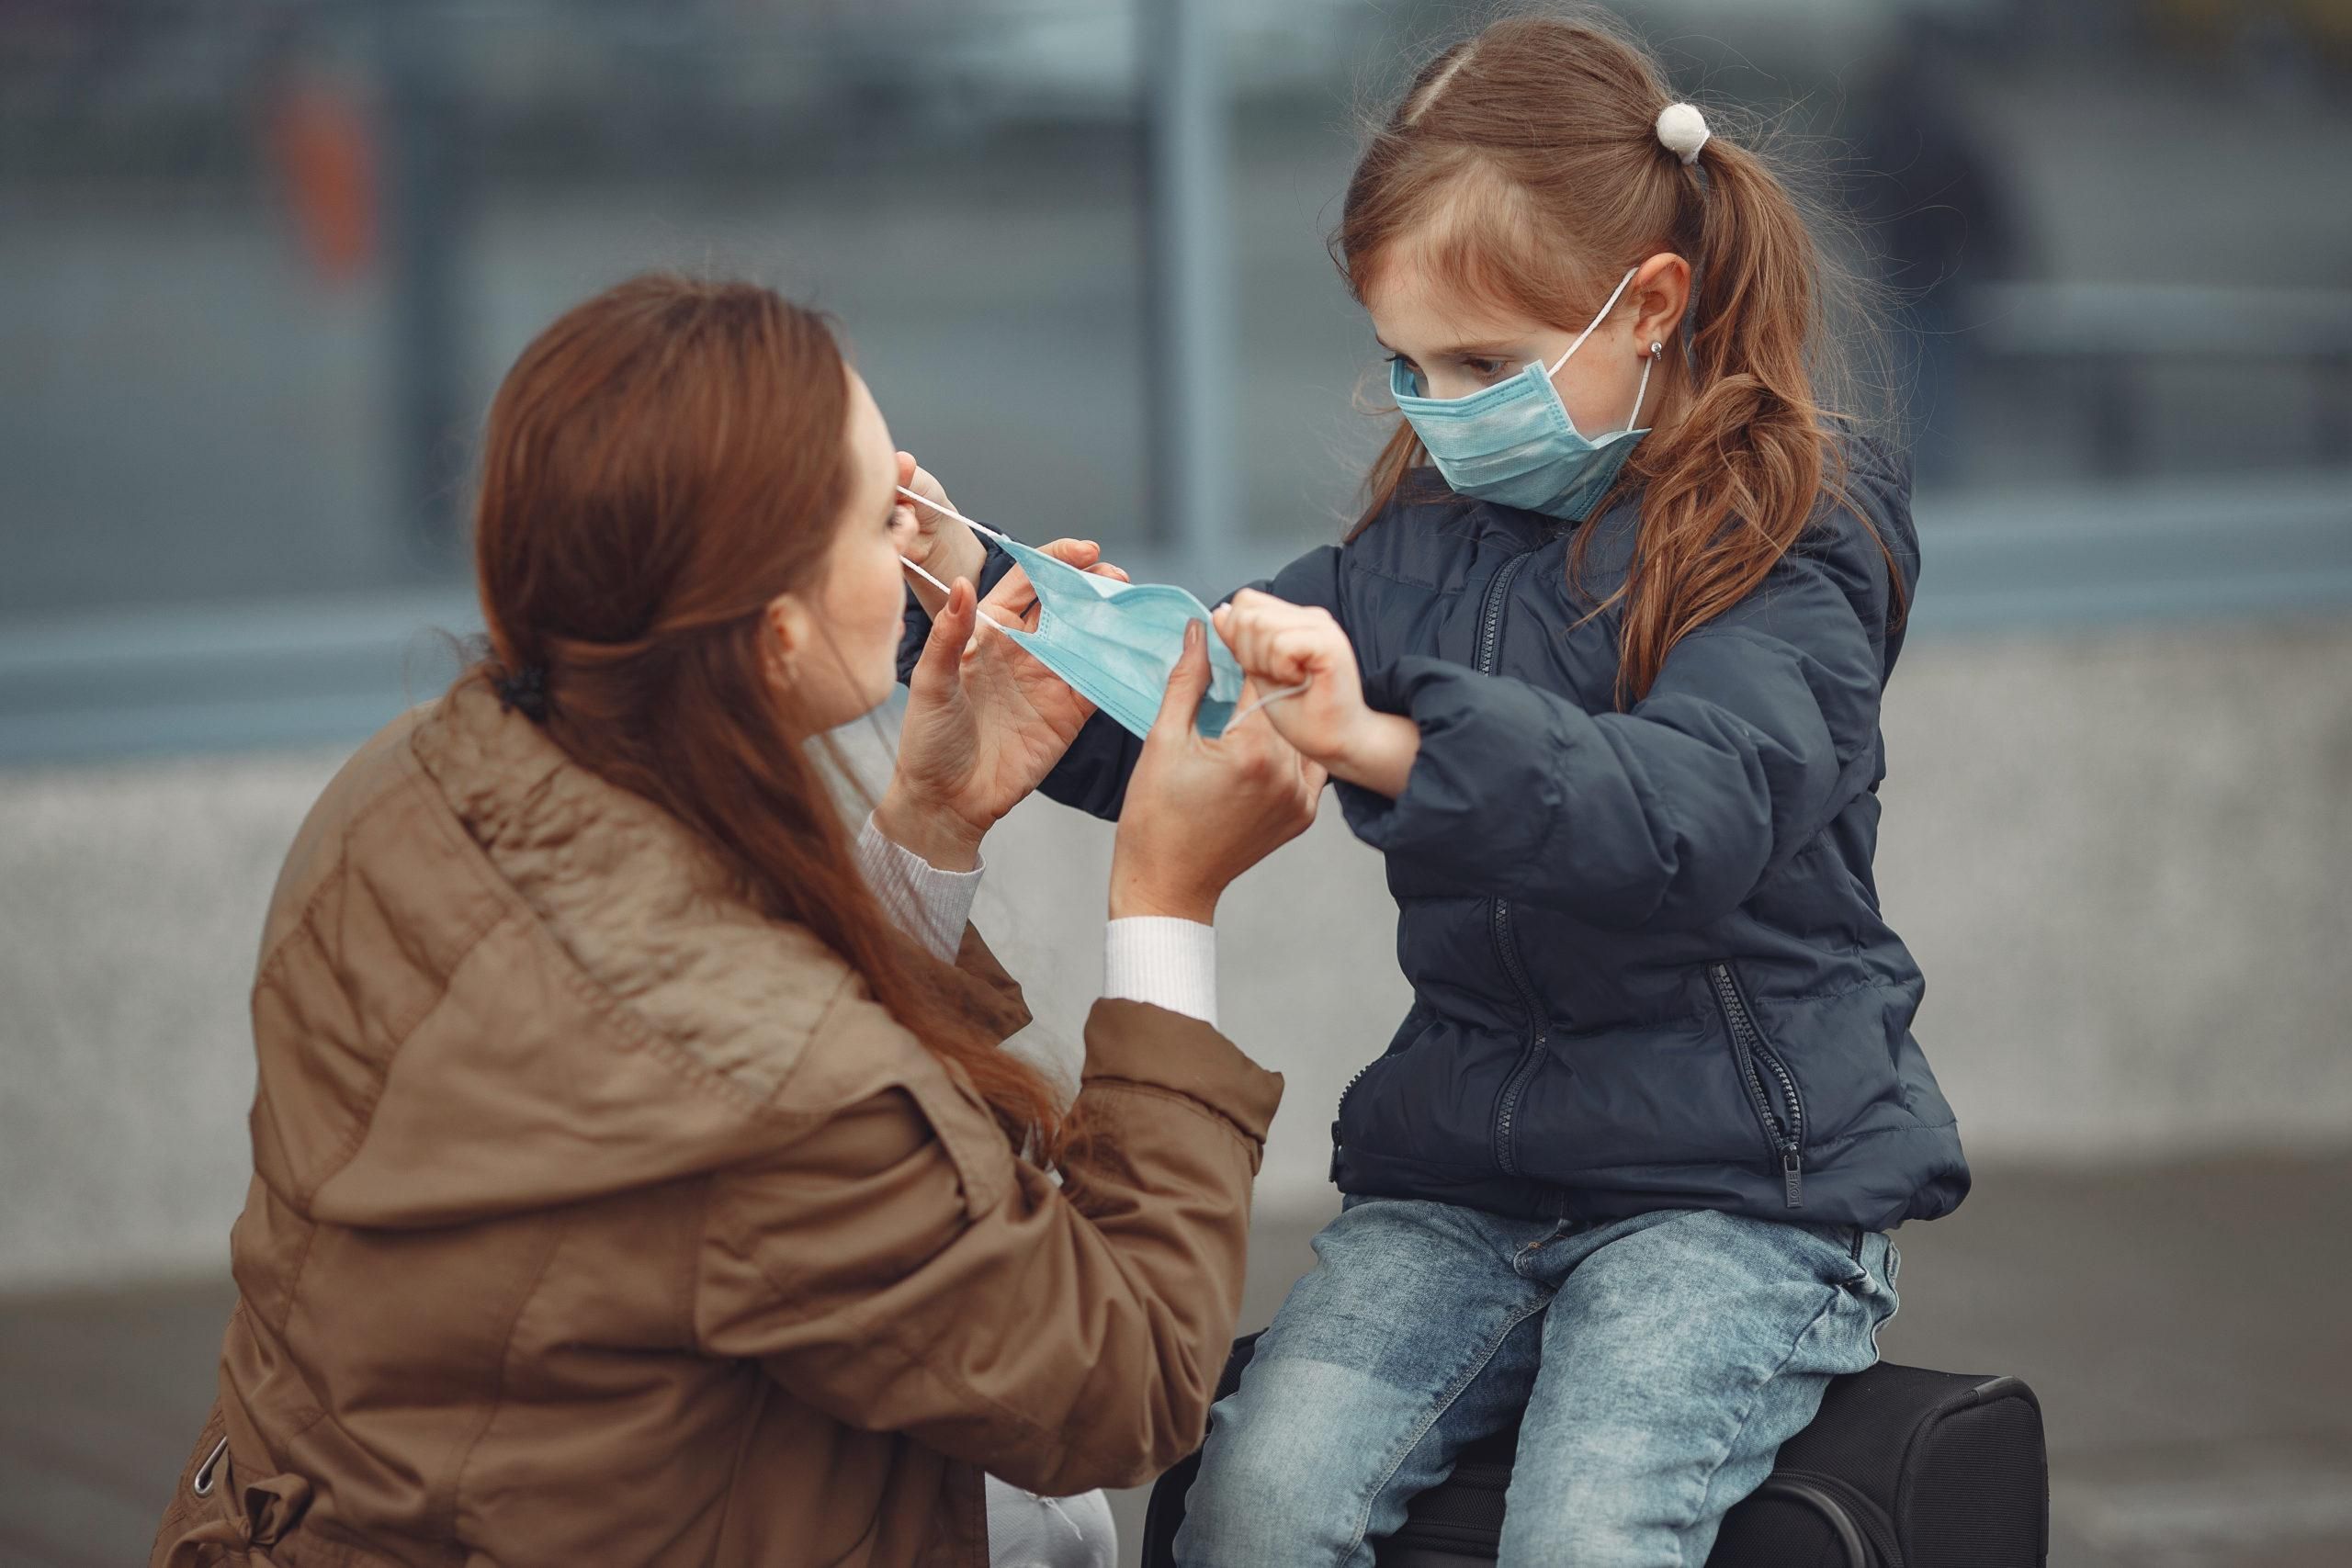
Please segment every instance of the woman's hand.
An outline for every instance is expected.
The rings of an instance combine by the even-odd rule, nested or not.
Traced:
[[[1258,591],[1245,590],[1214,613],[1216,627],[1246,673],[1261,688],[1272,690],[1306,686],[1297,695],[1276,699],[1263,709],[1263,717],[1304,755],[1324,765],[1335,776],[1392,796],[1401,793],[1419,747],[1419,729],[1408,717],[1374,711],[1363,701],[1360,671],[1352,647],[1334,617],[1322,608],[1295,605]]]
[[[957,579],[939,609],[920,661],[912,674],[894,777],[876,812],[876,825],[888,838],[944,870],[969,869],[985,832],[1045,778],[1093,712],[1093,706],[1009,637],[978,625],[979,617],[1035,629],[1037,596],[1017,567],[977,605],[968,579]],[[1099,548],[1089,541],[1059,540],[1042,548],[1071,565],[1125,578],[1115,567],[1098,565]]]
[[[902,500],[893,515],[892,537],[901,555],[945,583],[952,583],[960,577],[977,583],[986,557],[985,546],[966,525],[930,506],[922,506]],[[897,452],[898,481],[941,507],[952,505],[936,478],[918,466],[911,453]],[[936,618],[946,597],[940,591],[917,578],[910,578],[912,588],[926,613]]]
[[[1311,824],[1327,773],[1269,726],[1244,724],[1210,741],[1195,729],[1196,709],[1211,678],[1204,629],[1195,622],[1187,628],[1184,650],[1131,777],[1115,841],[1110,895],[1110,916],[1167,916],[1212,924],[1216,903],[1229,883]]]

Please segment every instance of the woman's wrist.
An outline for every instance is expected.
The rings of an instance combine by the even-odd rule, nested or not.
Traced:
[[[927,801],[895,778],[872,814],[876,829],[885,837],[939,870],[960,873],[974,870],[978,863],[978,851],[986,830],[943,805]]]
[[[1218,897],[1217,890],[1188,885],[1181,880],[1127,865],[1114,853],[1109,893],[1109,917],[1114,919],[1145,917],[1171,918],[1213,926]]]
[[[1393,798],[1402,794],[1419,752],[1419,728],[1408,716],[1368,709],[1346,743],[1324,763],[1331,776]]]

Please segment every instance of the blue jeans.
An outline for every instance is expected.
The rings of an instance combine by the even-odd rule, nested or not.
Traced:
[[[1724,1513],[1764,1481],[1781,1443],[1811,1421],[1829,1379],[1875,1364],[1877,1330],[1896,1310],[1897,1252],[1883,1234],[1789,1224],[1707,1211],[1668,1211],[1600,1226],[1520,1221],[1440,1202],[1353,1198],[1314,1242],[1318,1264],[1293,1288],[1232,1395],[1217,1404],[1175,1552],[1182,1568],[1369,1568],[1373,1543],[1397,1529],[1413,1496],[1446,1477],[1462,1448],[1524,1414],[1498,1562],[1502,1568],[1692,1568],[1705,1561]]]

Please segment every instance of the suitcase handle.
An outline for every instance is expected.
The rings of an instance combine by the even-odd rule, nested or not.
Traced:
[[[1899,1558],[1882,1558],[1873,1542],[1866,1538],[1861,1525],[1836,1490],[1804,1472],[1776,1472],[1769,1475],[1751,1495],[1780,1497],[1806,1506],[1821,1517],[1837,1537],[1849,1568],[1902,1568]]]

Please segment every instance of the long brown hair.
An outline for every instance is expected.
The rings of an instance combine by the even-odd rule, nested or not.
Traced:
[[[1628,577],[1592,613],[1622,605],[1619,703],[1645,695],[1678,640],[1750,593],[1801,536],[1824,492],[1842,488],[1843,464],[1831,432],[1858,400],[1851,362],[1874,338],[1872,290],[1814,240],[1804,208],[1758,152],[1718,130],[1689,167],[1656,136],[1657,114],[1676,99],[1656,61],[1603,13],[1581,9],[1504,19],[1434,56],[1370,139],[1351,178],[1332,253],[1359,303],[1398,240],[1409,235],[1434,274],[1467,295],[1556,325],[1586,321],[1626,267],[1659,252],[1678,253],[1693,267],[1693,321],[1679,421],[1637,446],[1604,508],[1630,485],[1643,490],[1639,525]],[[1359,533],[1428,457],[1401,418],[1372,467]],[[1593,532],[1582,531],[1570,562],[1578,570]]]
[[[713,846],[751,899],[771,917],[808,928],[857,971],[884,1007],[969,1081],[1006,1128],[1050,1160],[1064,1147],[1057,1101],[1033,1068],[1002,1050],[946,998],[922,956],[894,931],[856,868],[841,813],[822,773],[793,739],[771,674],[764,609],[774,598],[818,580],[848,496],[849,368],[825,320],[752,284],[639,276],[571,309],[527,346],[499,389],[488,422],[475,535],[477,571],[492,657],[462,679],[544,671],[546,734],[578,764],[666,809]]]

